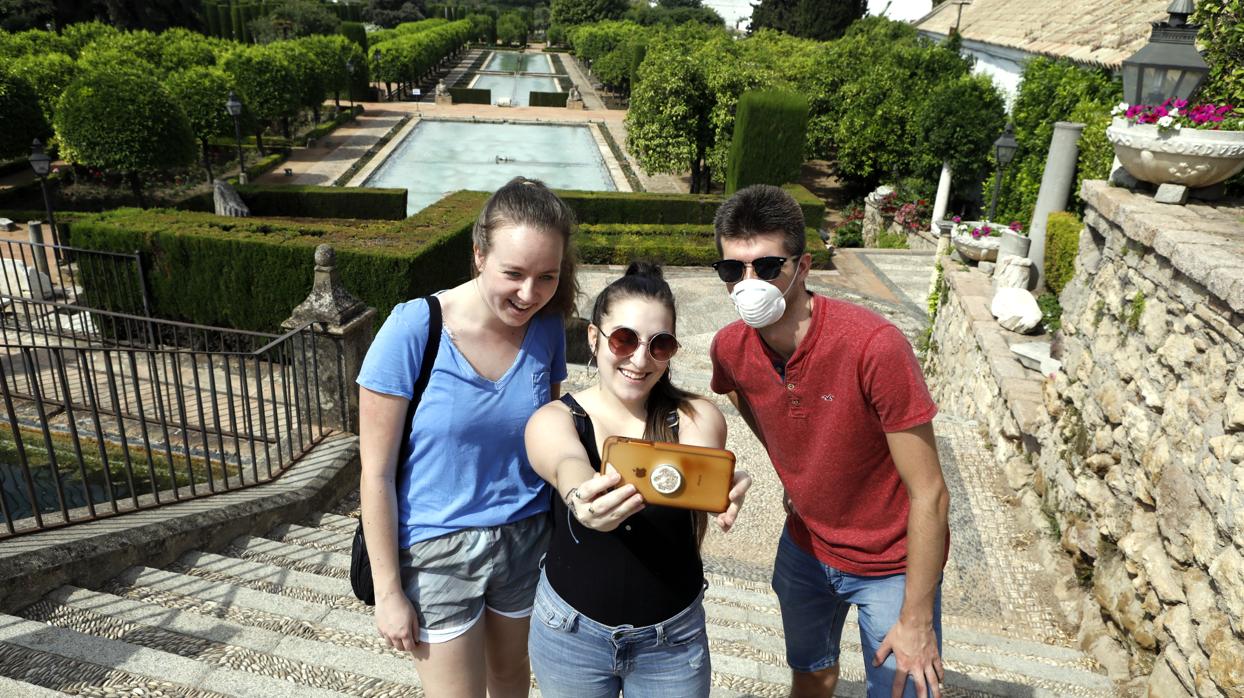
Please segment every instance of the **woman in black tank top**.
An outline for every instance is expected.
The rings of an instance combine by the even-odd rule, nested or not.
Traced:
[[[612,469],[600,476],[600,450],[605,438],[614,435],[721,448],[725,441],[725,422],[719,410],[708,401],[676,388],[670,381],[668,363],[676,351],[674,298],[658,267],[633,263],[625,276],[609,285],[597,298],[587,338],[600,372],[596,385],[541,408],[528,422],[525,444],[534,469],[556,488],[551,540],[535,602],[528,649],[542,696],[575,698],[656,695],[708,695],[710,670],[701,594],[705,585],[699,547],[707,527],[706,513],[647,504],[631,484],[615,488],[620,478]],[[736,471],[729,509],[715,518],[722,531],[731,528],[752,479],[744,471]]]

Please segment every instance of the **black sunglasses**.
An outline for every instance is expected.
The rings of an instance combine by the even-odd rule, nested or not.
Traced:
[[[677,340],[672,334],[665,332],[655,334],[645,341],[641,341],[637,332],[629,328],[623,327],[617,327],[607,337],[607,346],[614,355],[619,358],[625,358],[634,354],[641,344],[646,344],[649,355],[653,360],[664,363],[669,361],[676,353],[680,346]]]
[[[757,258],[749,263],[733,259],[722,259],[711,264],[723,282],[730,283],[737,282],[743,278],[746,267],[750,266],[758,278],[762,280],[771,280],[777,277],[781,272],[782,266],[790,259],[796,259],[793,257],[766,256]]]

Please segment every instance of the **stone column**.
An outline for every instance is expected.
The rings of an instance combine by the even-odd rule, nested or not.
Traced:
[[[944,219],[951,191],[952,173],[948,162],[943,162],[931,217],[931,232],[936,236],[940,235],[937,222]]]
[[[1033,262],[1034,274],[1032,288],[1044,281],[1043,267],[1047,220],[1050,213],[1065,210],[1074,183],[1078,152],[1078,140],[1084,127],[1083,123],[1056,122],[1032,220],[1029,226],[1029,236],[1032,241],[1028,256]]]
[[[887,185],[882,185],[867,196],[864,205],[864,217],[862,223],[863,246],[867,248],[876,247],[879,234],[885,229],[887,223],[879,208],[879,202],[886,196],[893,192],[893,188]]]
[[[323,416],[323,427],[346,431],[357,431],[358,391],[355,381],[372,338],[372,326],[376,312],[343,288],[335,267],[335,252],[331,246],[322,243],[315,250],[315,268],[313,286],[309,295],[282,324],[283,329],[290,331],[314,323],[316,373],[308,370],[307,375],[315,375],[313,383]]]
[[[46,243],[43,234],[41,221],[28,221],[28,231],[29,241],[35,245],[32,249],[35,264],[39,272],[50,276],[49,266],[47,260],[47,256],[48,248],[41,246]]]

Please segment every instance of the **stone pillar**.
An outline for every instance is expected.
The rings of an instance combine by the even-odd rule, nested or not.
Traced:
[[[862,223],[863,246],[868,248],[877,246],[877,238],[884,229],[888,225],[879,208],[880,201],[893,192],[893,188],[887,185],[882,185],[872,192],[865,198],[864,209],[864,217]]]
[[[215,214],[219,216],[240,217],[246,217],[250,215],[249,209],[234,187],[224,180],[216,179],[213,183],[213,202]],[[245,178],[239,178],[239,184],[246,184]]]
[[[45,244],[45,240],[43,234],[41,221],[28,221],[28,228],[29,241],[36,245],[32,250],[36,267],[42,274],[50,276],[49,267],[47,260],[47,256],[48,248],[39,246]]]
[[[363,360],[372,340],[372,326],[376,312],[344,289],[339,280],[335,266],[335,252],[331,246],[322,243],[315,250],[315,268],[313,286],[309,295],[282,324],[283,329],[290,331],[314,323],[315,349],[316,372],[308,371],[306,375],[315,375],[314,384],[325,427],[346,431],[357,431],[358,391],[355,382]]]
[[[1032,241],[1028,256],[1034,263],[1033,288],[1044,281],[1043,267],[1047,220],[1050,213],[1065,210],[1074,183],[1078,152],[1078,140],[1084,127],[1083,123],[1056,122],[1032,220],[1029,226],[1029,236]]]
[[[937,222],[944,219],[951,191],[952,173],[948,162],[943,162],[940,175],[931,217],[931,232],[936,236],[940,235]]]

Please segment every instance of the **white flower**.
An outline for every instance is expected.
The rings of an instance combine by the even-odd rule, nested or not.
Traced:
[[[1166,129],[1172,127],[1174,123],[1174,118],[1168,115],[1159,118],[1157,122],[1157,126],[1161,129]]]
[[[1112,110],[1110,115],[1115,116],[1126,113],[1130,106],[1127,102],[1119,102]]]
[[[1175,117],[1180,115],[1179,109],[1177,108],[1171,108],[1168,113],[1171,117]]]

